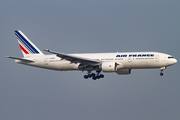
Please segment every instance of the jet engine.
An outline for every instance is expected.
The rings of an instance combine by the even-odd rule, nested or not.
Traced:
[[[116,62],[103,62],[100,66],[100,70],[101,68],[103,72],[115,72],[116,70]]]

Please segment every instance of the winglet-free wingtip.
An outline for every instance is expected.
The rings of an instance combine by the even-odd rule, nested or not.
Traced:
[[[44,51],[49,52],[49,49],[43,49]]]

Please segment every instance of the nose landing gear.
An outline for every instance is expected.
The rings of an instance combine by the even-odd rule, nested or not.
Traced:
[[[164,75],[163,72],[166,68],[167,67],[161,67],[160,70],[161,68],[160,76],[163,76]]]
[[[163,76],[163,73],[161,71],[160,76]]]

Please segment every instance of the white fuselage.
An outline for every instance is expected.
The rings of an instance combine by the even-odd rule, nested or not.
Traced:
[[[88,73],[87,75],[83,75],[85,79],[91,78],[94,80],[102,78],[104,78],[104,75],[99,73],[102,71],[105,72],[115,72],[119,75],[127,75],[131,73],[131,69],[141,69],[158,68],[162,69],[160,75],[163,76],[162,72],[167,66],[171,66],[177,62],[177,60],[170,55],[158,52],[130,52],[104,53],[72,54],[66,54],[46,49],[43,50],[47,52],[52,54],[54,55],[45,55],[37,48],[35,44],[33,44],[21,30],[15,30],[15,35],[17,39],[19,45],[24,57],[22,58],[9,56],[5,56],[8,58],[15,59],[15,62],[18,63],[31,66],[60,71],[74,70],[87,71]],[[97,73],[91,73],[94,69]]]
[[[118,53],[98,53],[78,54],[68,54],[74,56],[91,59],[96,60],[98,60],[102,62],[107,62],[112,61],[120,64],[120,69],[140,69],[157,68],[166,67],[174,64],[178,61],[170,56],[172,55],[156,52],[125,52],[121,53],[117,52]],[[21,64],[23,64],[37,67],[44,68],[54,70],[58,70],[62,71],[67,70],[81,70],[77,67],[81,64],[79,63],[71,63],[71,62],[56,56],[57,55],[32,55],[25,59],[33,59],[34,62],[26,62],[19,60],[14,61]]]

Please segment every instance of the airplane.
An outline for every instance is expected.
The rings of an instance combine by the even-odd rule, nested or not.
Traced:
[[[170,55],[164,53],[156,52],[127,52],[105,53],[93,53],[71,54],[66,54],[54,51],[48,49],[44,49],[45,52],[52,53],[53,54],[47,55],[43,54],[26,36],[23,32],[19,30],[15,30],[15,35],[18,41],[18,43],[22,52],[24,57],[23,58],[6,56],[8,58],[15,59],[15,63],[17,63],[36,67],[48,69],[52,70],[63,71],[77,70],[82,71],[87,71],[87,74],[83,76],[86,79],[91,78],[94,80],[102,78],[104,78],[104,75],[99,73],[101,73],[101,71],[106,72],[114,72],[118,74],[119,75],[127,75],[131,74],[131,70],[134,69],[145,69],[160,68],[160,76],[163,76],[163,71],[168,67],[178,62],[177,61],[176,59]],[[92,71],[97,71],[93,74]]]

